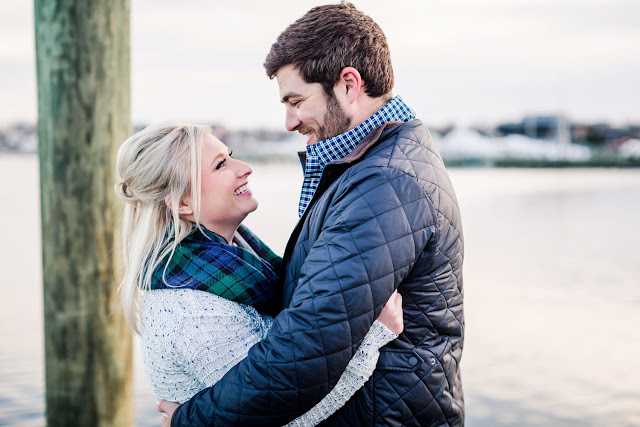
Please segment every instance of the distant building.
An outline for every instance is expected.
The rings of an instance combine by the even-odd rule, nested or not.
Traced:
[[[496,131],[499,136],[505,136],[513,134],[523,135],[534,139],[550,141],[558,143],[567,144],[571,142],[571,123],[565,116],[559,115],[552,115],[548,116],[533,116],[525,117],[520,123],[509,123],[500,125],[496,127]]]
[[[623,141],[618,148],[618,154],[626,158],[633,158],[640,159],[640,139],[636,139],[628,138]]]

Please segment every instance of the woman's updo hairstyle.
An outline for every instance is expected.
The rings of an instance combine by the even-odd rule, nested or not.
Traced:
[[[148,127],[128,138],[119,149],[116,162],[116,170],[119,181],[115,186],[115,191],[125,203],[122,221],[122,234],[124,265],[124,277],[119,289],[122,299],[125,316],[130,327],[135,333],[139,333],[139,303],[141,292],[150,288],[153,271],[166,255],[172,253],[179,242],[191,232],[194,224],[181,217],[178,212],[179,203],[186,197],[191,197],[196,225],[199,217],[200,197],[200,161],[204,134],[212,132],[208,126],[185,124],[162,124]]]

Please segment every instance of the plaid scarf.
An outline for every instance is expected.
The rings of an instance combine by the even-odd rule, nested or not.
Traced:
[[[204,235],[194,227],[194,231],[178,244],[173,255],[169,260],[170,253],[156,268],[152,277],[152,289],[167,289],[184,288],[205,291],[235,302],[251,305],[264,314],[274,314],[280,302],[276,297],[274,286],[278,279],[277,272],[282,260],[269,249],[261,240],[245,227],[241,225],[233,239],[245,248],[228,244],[225,239],[203,227]]]

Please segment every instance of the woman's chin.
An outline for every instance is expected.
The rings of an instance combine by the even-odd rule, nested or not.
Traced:
[[[254,198],[252,206],[248,206],[246,212],[240,222],[243,222],[246,218],[248,216],[253,212],[257,210],[258,206],[258,203]]]
[[[259,205],[258,201],[252,196],[250,200],[251,204],[251,205],[247,207],[247,215],[257,210],[257,209]]]

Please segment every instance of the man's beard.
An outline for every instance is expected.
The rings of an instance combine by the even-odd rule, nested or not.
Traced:
[[[322,125],[316,130],[306,126],[298,129],[299,132],[304,133],[308,131],[313,131],[316,133],[317,141],[318,142],[328,139],[341,134],[349,130],[352,118],[347,116],[341,107],[335,95],[332,94],[328,97],[326,111],[324,116]]]
[[[318,141],[322,141],[341,134],[345,132],[349,129],[351,122],[351,118],[347,116],[341,107],[335,95],[331,94],[327,102],[327,109],[324,116],[322,126],[319,128],[317,133]]]

